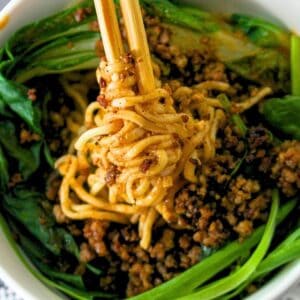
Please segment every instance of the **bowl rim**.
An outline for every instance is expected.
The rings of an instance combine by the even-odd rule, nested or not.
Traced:
[[[275,277],[270,280],[254,293],[246,298],[248,300],[258,300],[262,299],[267,300],[273,300],[281,295],[290,288],[294,283],[300,279],[300,259],[299,259],[287,265],[275,275]],[[0,277],[9,288],[24,299],[29,300],[40,300],[28,289],[23,285],[19,283],[10,272],[3,267],[0,260]],[[2,9],[0,12],[0,20],[6,16],[10,16],[17,7],[25,1],[23,0],[10,0]],[[53,299],[65,299],[64,295],[42,283],[39,279],[34,276],[34,279],[44,286],[47,290],[53,294]],[[5,235],[3,234],[4,238],[7,242],[8,247],[11,249],[11,245]],[[18,257],[19,263],[23,264]],[[0,232],[2,236],[2,230],[0,227]],[[70,0],[69,2],[71,2],[75,0]]]

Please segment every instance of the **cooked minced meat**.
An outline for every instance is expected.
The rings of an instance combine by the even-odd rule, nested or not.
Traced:
[[[141,248],[139,244],[140,240],[136,225],[129,225],[123,226],[95,220],[86,222],[83,230],[84,236],[88,242],[81,245],[81,257],[86,260],[94,258],[94,254],[98,254],[107,260],[107,264],[106,275],[100,279],[100,286],[106,290],[111,290],[111,286],[107,286],[107,282],[116,282],[120,276],[127,281],[125,295],[130,296],[140,293],[176,276],[176,275],[200,261],[202,252],[200,244],[193,241],[190,232],[186,231],[180,232],[171,228],[166,223],[154,229],[154,240],[149,250],[147,251]]]
[[[275,151],[277,155],[275,164],[272,167],[272,177],[275,179],[278,186],[286,196],[293,196],[299,191],[300,187],[300,141],[287,141],[278,147],[277,147]]]
[[[300,187],[300,142],[287,142],[274,150],[271,135],[263,125],[251,126],[245,136],[241,136],[229,117],[217,136],[215,157],[204,163],[197,165],[196,174],[199,182],[185,185],[175,196],[174,201],[175,219],[169,224],[161,219],[154,225],[151,246],[147,251],[140,247],[140,240],[137,224],[122,225],[100,220],[88,220],[81,223],[70,222],[63,216],[58,204],[54,204],[53,212],[58,223],[68,222],[66,227],[81,241],[80,252],[80,261],[84,263],[100,260],[103,273],[98,279],[100,287],[106,291],[118,292],[122,297],[139,294],[169,280],[198,262],[206,255],[206,250],[219,248],[229,240],[238,238],[242,240],[249,236],[257,226],[266,220],[271,199],[270,183],[275,181],[286,196],[293,196]],[[172,94],[185,85],[189,85],[207,80],[229,82],[236,79],[236,75],[228,70],[223,63],[216,60],[212,46],[208,40],[203,40],[207,49],[201,52],[197,51],[182,53],[178,47],[170,44],[170,31],[155,17],[146,17],[145,22],[151,50],[156,56],[169,66],[172,74],[171,79],[162,85]],[[234,97],[233,101],[237,101],[257,91],[255,86],[244,87],[236,82],[230,92]],[[65,126],[64,117],[70,114],[70,109],[62,106],[63,111],[50,113],[50,120],[57,130]],[[48,198],[55,201],[57,197],[57,180],[53,180],[47,192]],[[113,182],[118,174],[117,170],[110,170],[106,177],[107,183]],[[190,99],[184,98],[174,104],[178,110],[187,105]],[[153,162],[150,158],[139,167],[145,173]],[[57,152],[63,145],[56,139],[49,144]],[[205,95],[211,97],[215,96],[213,91],[207,91]],[[62,135],[69,135],[65,130]],[[103,105],[103,99],[98,99]],[[257,177],[252,174],[262,175]]]

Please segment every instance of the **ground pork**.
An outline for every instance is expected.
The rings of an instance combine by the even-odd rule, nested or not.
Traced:
[[[272,177],[275,179],[278,186],[282,191],[285,195],[289,197],[294,195],[299,192],[300,188],[300,142],[296,141],[288,141],[284,143],[275,149],[277,155],[275,163],[272,167]]]
[[[81,254],[82,258],[86,260],[93,257],[93,253],[97,253],[99,244],[104,245],[107,250],[104,256],[101,256],[107,260],[106,267],[106,273],[100,280],[100,286],[105,289],[108,289],[107,282],[117,281],[120,277],[127,282],[124,293],[129,297],[147,290],[163,282],[172,278],[184,270],[192,266],[200,260],[202,251],[199,243],[195,243],[191,235],[188,231],[179,232],[171,228],[165,223],[160,227],[154,229],[154,240],[150,248],[146,251],[139,246],[139,237],[136,225],[117,225],[112,223],[96,221],[86,221],[83,231],[88,243],[82,244]]]
[[[203,37],[201,42],[202,42],[203,49],[183,52],[178,46],[171,43],[171,38],[172,32],[168,27],[160,23],[159,17],[145,16],[144,20],[148,39],[151,52],[154,54],[171,68],[168,73],[170,73],[172,77],[176,77],[186,84],[189,85],[208,80],[228,81],[225,65],[216,59],[215,53],[213,45],[207,37]]]
[[[270,172],[271,164],[272,166],[273,155],[272,151],[273,147],[272,141],[272,137],[270,133],[266,128],[261,125],[255,127],[251,127],[248,131],[247,137],[248,145],[248,152],[245,160],[248,163],[257,166],[257,170],[265,174]]]

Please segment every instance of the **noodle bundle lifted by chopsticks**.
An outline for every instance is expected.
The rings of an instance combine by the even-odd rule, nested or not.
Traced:
[[[137,0],[121,1],[121,5],[129,42],[130,54],[124,53],[113,1],[98,1],[96,6],[106,55],[106,59],[101,60],[97,73],[97,78],[101,91],[96,101],[88,106],[85,113],[85,123],[81,134],[75,144],[76,153],[65,155],[56,162],[56,166],[63,178],[60,190],[60,199],[63,213],[71,219],[81,219],[92,218],[122,223],[133,222],[139,224],[140,244],[145,250],[150,246],[152,226],[160,215],[168,222],[176,224],[177,219],[173,209],[173,198],[184,182],[197,182],[195,171],[195,164],[213,157],[215,150],[215,141],[218,128],[225,118],[221,103],[216,99],[197,98],[197,92],[202,89],[228,90],[229,86],[223,83],[213,82],[206,82],[194,87],[176,91],[174,97],[179,98],[188,95],[190,99],[185,113],[176,113],[173,100],[168,91],[160,86],[160,82],[154,78],[151,61],[140,9]],[[206,120],[194,119],[192,113],[193,106],[197,106]]]

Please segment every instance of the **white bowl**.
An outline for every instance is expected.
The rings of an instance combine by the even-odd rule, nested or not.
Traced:
[[[196,3],[209,10],[227,12],[241,12],[265,18],[282,25],[290,29],[295,32],[300,32],[300,0],[201,0],[187,1],[187,2]],[[12,250],[5,237],[0,229],[0,278],[4,280],[17,294],[25,300],[57,300],[65,298],[38,281],[22,264]],[[70,3],[72,0],[11,0],[9,4],[0,12],[0,22],[8,17],[8,22],[6,26],[0,30],[0,46],[2,46],[6,39],[19,28],[27,23],[41,18],[51,14],[61,9]],[[269,300],[274,299],[282,293],[298,279],[300,279],[300,260],[288,266],[282,271],[272,280],[257,292],[248,298],[250,300]]]

